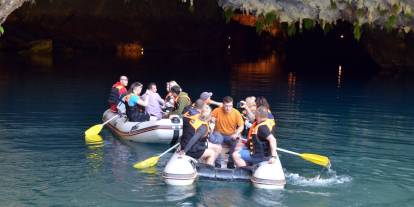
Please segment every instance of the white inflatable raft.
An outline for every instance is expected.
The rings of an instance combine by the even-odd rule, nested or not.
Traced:
[[[249,167],[231,169],[223,168],[217,168],[203,164],[188,156],[179,155],[175,153],[168,162],[163,173],[163,177],[168,185],[191,185],[198,177],[202,177],[212,179],[221,180],[236,181],[240,180],[251,181],[254,186],[258,188],[271,189],[284,189],[285,183],[286,185],[285,176],[279,158],[272,165],[267,162],[263,162],[255,166]]]
[[[117,136],[123,139],[137,142],[148,143],[159,143],[168,144],[175,143],[182,134],[182,119],[177,116],[172,116],[168,119],[154,120],[143,122],[129,122],[126,115],[119,115],[115,113],[108,109],[104,112],[103,117],[104,122],[116,116],[118,117],[110,121],[106,126]]]

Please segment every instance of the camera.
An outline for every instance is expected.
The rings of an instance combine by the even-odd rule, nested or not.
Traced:
[[[246,102],[245,101],[241,101],[237,103],[236,107],[240,109],[245,108]]]

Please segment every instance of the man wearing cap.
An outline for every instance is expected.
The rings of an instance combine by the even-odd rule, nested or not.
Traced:
[[[211,92],[202,92],[200,95],[200,99],[204,101],[204,103],[208,104],[209,105],[213,105],[221,107],[223,104],[221,102],[217,102],[211,99],[211,96],[214,94]]]

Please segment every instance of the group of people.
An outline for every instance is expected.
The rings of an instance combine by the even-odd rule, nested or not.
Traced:
[[[154,83],[150,83],[145,93],[140,97],[143,86],[140,82],[133,83],[127,92],[128,78],[125,76],[121,76],[119,82],[115,83],[112,87],[109,100],[110,108],[113,112],[118,112],[120,103],[125,103],[127,116],[130,121],[138,122],[147,121],[154,118],[160,119],[169,115],[179,115],[183,117],[183,134],[180,140],[181,149],[179,153],[184,154],[200,160],[211,166],[221,167],[222,159],[221,153],[223,149],[228,149],[229,157],[228,168],[239,167],[256,164],[265,161],[270,163],[274,163],[277,157],[277,143],[274,135],[275,131],[275,120],[270,110],[270,106],[264,97],[248,97],[243,101],[239,102],[242,112],[240,113],[234,106],[232,97],[228,96],[224,97],[221,103],[211,99],[213,94],[210,92],[205,92],[201,93],[199,98],[193,103],[187,93],[182,91],[181,87],[174,81],[167,82],[167,88],[168,93],[163,100],[157,92],[157,88]],[[215,107],[213,111],[211,107]]]
[[[118,82],[114,83],[111,89],[108,101],[111,111],[115,113],[122,113],[125,111],[129,120],[133,122],[141,122],[153,119],[157,120],[172,114],[178,115],[182,113],[185,107],[191,105],[191,100],[187,93],[183,92],[179,85],[174,81],[167,82],[167,89],[168,93],[164,100],[157,92],[157,87],[155,83],[149,83],[144,94],[142,95],[143,84],[139,82],[133,82],[127,91],[126,87],[128,86],[128,78],[125,76],[121,76]]]

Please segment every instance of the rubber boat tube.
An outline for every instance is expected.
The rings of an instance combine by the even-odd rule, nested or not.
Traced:
[[[121,115],[114,113],[109,109],[104,112],[102,120],[105,121],[110,119],[114,116],[119,116],[119,118],[115,118],[106,125],[111,131],[115,135],[123,139],[137,142],[148,143],[158,143],[169,144],[174,143],[181,137],[182,133],[182,119],[177,116],[170,116],[170,119],[153,120],[142,122],[129,122],[126,115]]]

